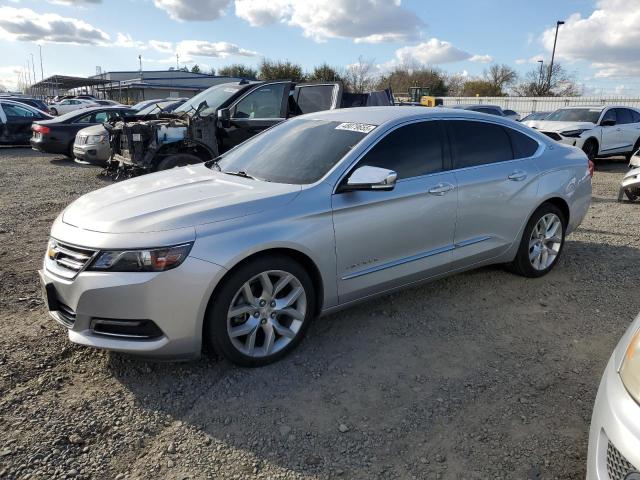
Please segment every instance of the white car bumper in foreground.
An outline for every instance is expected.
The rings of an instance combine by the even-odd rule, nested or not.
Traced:
[[[587,480],[633,480],[640,479],[640,405],[634,401],[625,388],[615,366],[615,353],[610,359],[600,384],[596,399],[592,417],[590,432],[587,471]]]

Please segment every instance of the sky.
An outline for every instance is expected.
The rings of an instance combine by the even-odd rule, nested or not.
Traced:
[[[87,76],[95,74],[98,66],[102,71],[138,70],[138,54],[145,70],[162,70],[177,65],[190,67],[196,63],[205,71],[235,62],[256,66],[264,58],[297,62],[308,70],[322,63],[343,67],[356,62],[360,56],[375,63],[377,72],[382,73],[402,64],[437,67],[447,72],[472,77],[480,76],[492,63],[506,63],[522,74],[539,66],[539,58],[549,63],[557,20],[565,21],[559,32],[556,57],[583,87],[585,95],[621,95],[640,96],[640,0],[239,0],[0,0],[0,84],[15,89],[20,73],[33,58],[37,80],[41,77],[39,52],[41,47],[44,76],[59,74]]]

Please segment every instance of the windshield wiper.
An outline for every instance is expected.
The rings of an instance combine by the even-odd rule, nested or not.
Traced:
[[[248,174],[244,171],[241,170],[241,171],[234,172],[230,171],[223,171],[223,173],[230,175],[239,176],[241,177],[255,180],[256,178]]]

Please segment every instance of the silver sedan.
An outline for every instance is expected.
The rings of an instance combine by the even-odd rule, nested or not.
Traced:
[[[588,455],[587,480],[640,480],[640,314],[631,325],[618,344],[610,358],[601,381],[597,395],[593,412],[590,431]]]
[[[235,363],[248,366],[264,365],[283,356],[299,343],[313,318],[407,286],[485,265],[506,264],[516,274],[537,278],[551,271],[561,255],[565,238],[580,224],[590,204],[592,171],[585,154],[507,119],[468,111],[414,107],[370,107],[321,112],[297,117],[272,128],[233,149],[213,161],[128,180],[85,195],[66,208],[53,225],[41,277],[51,315],[68,329],[70,341],[85,345],[157,357],[198,356],[204,342]]]

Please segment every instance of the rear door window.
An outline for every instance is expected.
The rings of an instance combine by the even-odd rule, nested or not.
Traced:
[[[632,109],[629,109],[632,115],[633,121],[633,123],[640,123],[640,112],[637,111]]]
[[[510,138],[515,159],[526,158],[533,156],[538,149],[539,145],[537,141],[526,135],[513,129],[504,127]]]
[[[397,128],[388,134],[375,145],[359,162],[359,166],[373,166],[395,171],[398,175],[398,179],[409,178],[442,171],[444,169],[442,141],[443,132],[439,121],[428,121],[411,124]]]
[[[312,86],[307,86],[297,87],[298,91],[297,100],[297,109],[296,113],[301,114],[310,113],[330,109],[332,104],[334,85],[316,85]]]
[[[502,126],[490,123],[466,120],[452,120],[445,123],[450,127],[451,137],[451,147],[454,160],[454,168],[465,168],[510,160],[514,158],[509,136]]]
[[[617,123],[620,124],[626,124],[633,123],[633,117],[630,110],[625,108],[618,108],[616,112],[617,118]]]
[[[7,117],[36,117],[36,113],[26,108],[17,105],[7,104],[3,104],[3,108],[5,113]]]
[[[90,113],[89,114],[83,115],[76,119],[73,123],[93,123],[92,118],[94,114]]]

